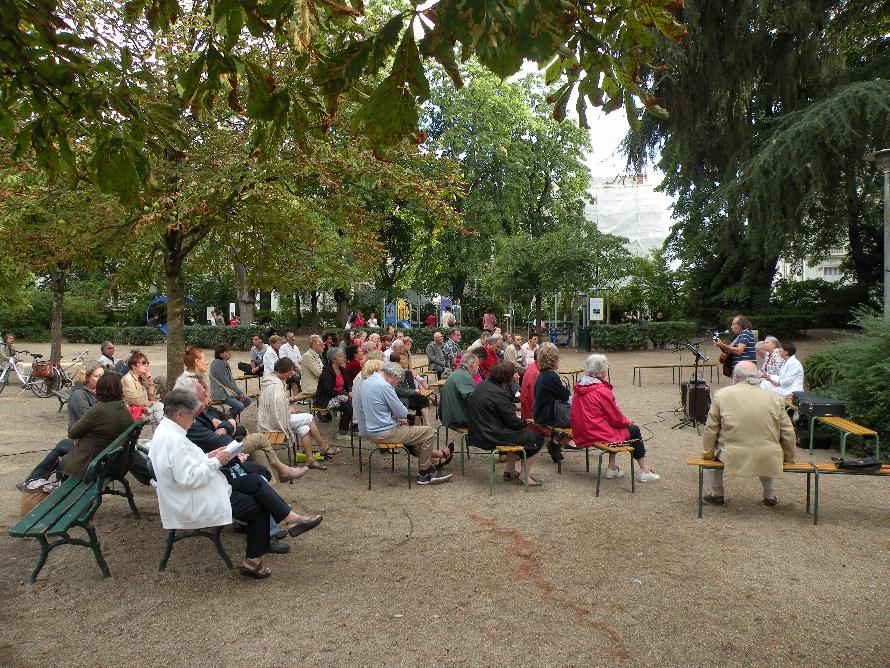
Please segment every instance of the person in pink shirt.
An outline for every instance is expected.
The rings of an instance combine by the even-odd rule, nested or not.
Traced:
[[[483,316],[483,320],[482,329],[489,333],[493,333],[497,324],[496,317],[490,308],[487,308]]]

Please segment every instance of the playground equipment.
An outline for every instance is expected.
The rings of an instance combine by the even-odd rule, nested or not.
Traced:
[[[147,306],[145,313],[146,323],[151,326],[157,326],[163,334],[166,339],[169,335],[169,325],[165,322],[160,324],[158,316],[151,316],[151,308],[156,305],[161,303],[165,303],[169,300],[166,295],[160,295],[152,300]],[[185,297],[183,302],[192,306],[196,312],[200,312],[200,306],[190,297]]]

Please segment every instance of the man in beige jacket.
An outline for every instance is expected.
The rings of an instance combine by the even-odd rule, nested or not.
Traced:
[[[720,505],[724,503],[723,475],[759,476],[763,490],[763,503],[772,508],[777,502],[773,489],[774,478],[782,474],[783,462],[793,463],[796,443],[794,430],[781,397],[760,387],[755,363],[746,361],[737,364],[733,372],[733,385],[716,391],[707,419],[703,440],[703,458],[724,462],[724,470],[709,470],[711,493],[703,499],[710,504]]]

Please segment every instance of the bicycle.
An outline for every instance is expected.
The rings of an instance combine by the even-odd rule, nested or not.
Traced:
[[[73,379],[68,375],[68,371],[86,358],[88,351],[83,351],[73,359],[71,364],[63,368],[57,363],[48,362],[51,366],[51,373],[47,376],[43,370],[40,376],[35,375],[37,363],[44,355],[32,353],[26,350],[12,351],[13,356],[9,358],[0,372],[0,394],[9,382],[10,374],[14,372],[22,384],[21,394],[30,389],[34,395],[40,398],[49,398],[54,391],[58,391],[73,386]],[[29,373],[23,375],[19,370],[15,356],[16,353],[28,354],[33,360]]]

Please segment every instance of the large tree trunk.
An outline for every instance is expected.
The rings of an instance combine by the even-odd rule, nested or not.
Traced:
[[[311,327],[315,332],[318,328],[318,320],[319,316],[318,311],[318,304],[320,293],[316,291],[312,291],[309,293],[310,299],[310,323]]]
[[[180,232],[174,229],[167,232],[165,236],[164,253],[167,305],[167,323],[169,330],[167,340],[166,387],[172,389],[172,385],[183,370],[182,357],[185,345],[183,309],[183,283],[182,266],[184,258],[182,256],[182,237]]]
[[[247,278],[246,267],[242,264],[236,262],[233,264],[235,273],[239,321],[240,325],[253,325],[255,318],[256,290],[247,286]]]
[[[351,295],[349,290],[339,289],[334,289],[334,296],[337,306],[337,322],[340,328],[345,328],[348,316],[348,306]]]
[[[67,272],[61,269],[58,273],[54,274],[51,278],[53,297],[51,321],[51,339],[50,360],[57,361],[61,359],[62,328],[62,316],[64,296],[67,280]]]

